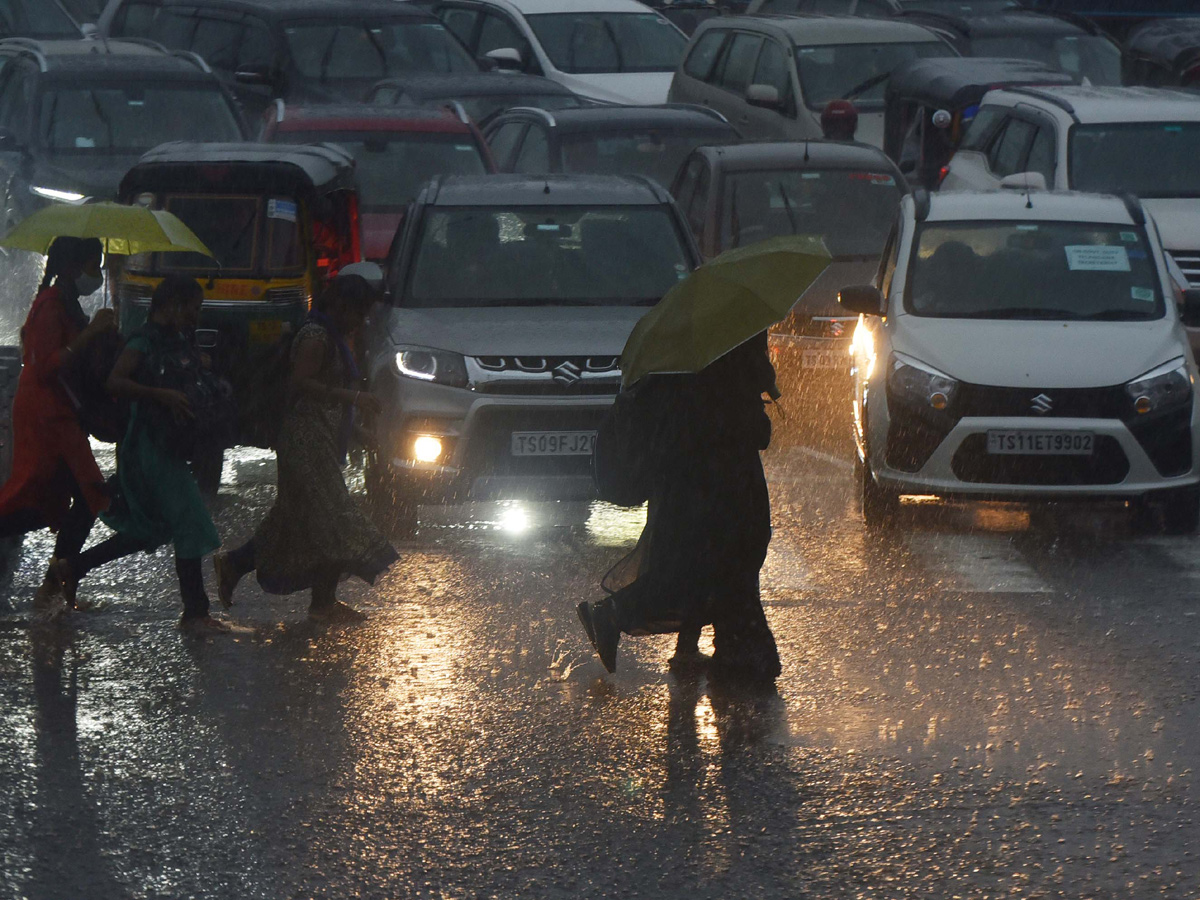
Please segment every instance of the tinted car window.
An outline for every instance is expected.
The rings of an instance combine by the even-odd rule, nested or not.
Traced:
[[[1071,35],[1051,37],[1016,35],[1017,36],[977,38],[972,41],[971,54],[977,56],[1020,58],[1035,60],[1080,78],[1086,78],[1096,85],[1121,85],[1121,50],[1111,41],[1099,35]]]
[[[549,152],[548,139],[544,129],[536,126],[531,126],[528,131],[513,164],[513,172],[538,174],[549,171]]]
[[[79,29],[71,19],[58,5],[47,0],[0,0],[0,37],[18,36],[52,38],[77,38],[81,35]]]
[[[1006,114],[1006,110],[996,107],[982,107],[969,125],[960,147],[965,150],[982,150],[987,144],[999,120]]]
[[[743,94],[750,84],[759,51],[763,43],[761,36],[744,33],[735,33],[720,78],[720,86],[734,93]]]
[[[716,28],[707,32],[699,39],[686,60],[684,67],[685,73],[694,78],[701,80],[708,80],[712,72],[713,67],[728,32]]]
[[[625,131],[565,134],[560,137],[564,172],[615,174],[642,174],[668,185],[689,153],[699,145],[729,142],[738,138],[733,129],[692,128],[668,129],[632,129]]]
[[[764,44],[758,60],[752,83],[772,86],[776,89],[786,111],[791,108],[792,101],[791,80],[787,56],[782,48],[772,41],[768,40]]]
[[[649,11],[645,13],[559,13],[528,15],[526,19],[554,66],[566,73],[641,72],[670,72],[677,68],[687,43],[686,37],[661,16]]]
[[[850,96],[859,109],[877,110],[882,108],[887,75],[901,65],[915,59],[955,56],[955,51],[940,41],[874,44],[865,43],[803,47],[797,48],[797,67],[805,102],[811,110],[820,112],[830,100]]]
[[[905,295],[905,308],[914,315],[947,318],[1126,321],[1158,319],[1166,314],[1155,266],[1143,228],[1126,225],[1079,223],[954,222],[926,224],[920,231]]]
[[[670,213],[663,207],[560,207],[540,206],[507,209],[462,207],[430,209],[425,213],[404,305],[421,308],[510,307],[554,305],[625,306],[654,304],[690,270],[690,261]]]
[[[152,37],[166,46],[175,49],[190,49],[192,44],[192,38],[197,25],[197,20],[195,16],[172,10],[164,9],[155,20]]]
[[[114,17],[110,25],[110,36],[114,37],[131,36],[137,37],[150,35],[161,7],[158,2],[138,2],[138,0],[131,0],[131,2],[124,3]]]
[[[476,10],[454,7],[446,7],[439,10],[437,14],[449,30],[465,45],[469,47],[474,36],[474,30],[480,13]]]
[[[270,31],[264,23],[251,20],[247,22],[238,51],[238,67],[245,67],[269,68],[273,65],[275,56],[275,48]]]
[[[192,39],[191,49],[207,61],[214,68],[230,70],[236,67],[236,49],[244,29],[240,22],[200,17]]]
[[[481,56],[496,49],[515,49],[521,52],[524,58],[528,53],[528,43],[510,20],[506,17],[492,13],[487,13],[484,17],[476,53]]]
[[[494,131],[489,139],[490,148],[497,166],[502,169],[507,170],[512,160],[511,155],[526,126],[525,122],[509,122],[502,125]]]
[[[477,71],[479,67],[441,23],[404,21],[374,23],[341,21],[335,22],[296,23],[286,26],[284,30],[295,65],[303,77],[317,80],[358,79],[380,78],[410,72],[438,72],[443,73]]]
[[[1031,123],[1018,119],[1012,119],[998,139],[989,157],[993,175],[1004,176],[1021,171],[1029,145],[1036,129]]]
[[[1070,186],[1076,190],[1099,192],[1130,192],[1142,198],[1183,197],[1200,197],[1200,166],[1195,165],[1200,156],[1200,123],[1151,122],[1124,124],[1075,125],[1070,132],[1068,149]]]
[[[1054,176],[1056,167],[1055,160],[1055,141],[1053,129],[1049,126],[1040,126],[1034,138],[1024,169],[1028,171],[1042,174],[1046,181],[1047,186],[1053,186]]]

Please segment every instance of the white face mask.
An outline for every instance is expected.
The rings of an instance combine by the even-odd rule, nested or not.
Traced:
[[[86,297],[96,292],[103,284],[103,277],[99,275],[92,275],[87,273],[83,273],[75,279],[75,285],[80,297]]]

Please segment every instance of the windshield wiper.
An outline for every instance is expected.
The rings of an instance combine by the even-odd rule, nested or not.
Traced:
[[[111,122],[103,110],[96,92],[90,92],[92,103],[98,118],[102,124],[108,136],[108,148],[114,149],[114,141],[113,130]]]
[[[964,314],[964,318],[990,319],[1073,320],[1081,319],[1078,314],[1068,310],[1037,307],[1007,307]]]
[[[858,96],[890,78],[891,72],[885,72],[871,77],[857,85],[844,95],[841,99],[848,100],[853,100]]]
[[[388,61],[386,53],[382,45],[373,33],[370,27],[364,26],[365,33],[378,54],[380,58],[381,70],[386,78],[391,75],[388,65]]]
[[[782,181],[777,183],[782,198],[792,231],[793,236],[799,233],[796,219],[793,210],[792,204]]]

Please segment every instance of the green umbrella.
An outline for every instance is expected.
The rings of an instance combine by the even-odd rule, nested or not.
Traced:
[[[151,252],[190,251],[214,258],[212,253],[188,226],[170,212],[107,202],[79,205],[55,204],[42,208],[23,220],[0,240],[0,246],[31,251],[44,255],[55,238],[62,236],[101,239],[107,254],[130,255]]]
[[[626,387],[651,373],[696,373],[750,338],[786,317],[794,304],[832,261],[820,238],[792,235],[773,238],[726,252],[702,266],[672,288],[660,302],[638,322],[626,344],[621,359],[622,381]]]

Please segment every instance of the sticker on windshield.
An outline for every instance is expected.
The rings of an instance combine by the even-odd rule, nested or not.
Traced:
[[[1066,245],[1065,250],[1069,269],[1073,271],[1131,272],[1128,253],[1125,247],[1105,245]]]
[[[1136,232],[1123,231],[1119,233],[1122,240],[1129,243],[1138,243],[1138,236]]]
[[[96,147],[95,140],[91,138],[81,137],[76,137],[74,140],[74,146],[78,149],[91,149]]]
[[[848,180],[855,181],[865,181],[872,184],[887,186],[893,186],[895,181],[893,176],[883,173],[859,172],[852,172],[848,174]]]
[[[268,218],[288,221],[293,222],[297,222],[297,207],[295,202],[289,200],[279,199],[269,199],[267,207],[267,214]]]
[[[1154,302],[1155,298],[1155,294],[1153,290],[1146,287],[1131,287],[1131,295],[1134,300],[1145,302]]]
[[[1039,230],[1039,226],[1031,224],[1018,224],[1015,229],[1019,231],[1035,232]]]
[[[472,152],[474,149],[473,145],[469,145],[457,144],[459,145],[454,145],[454,149],[459,152]]]
[[[818,180],[822,177],[820,172],[802,172],[801,176],[803,180]]]

